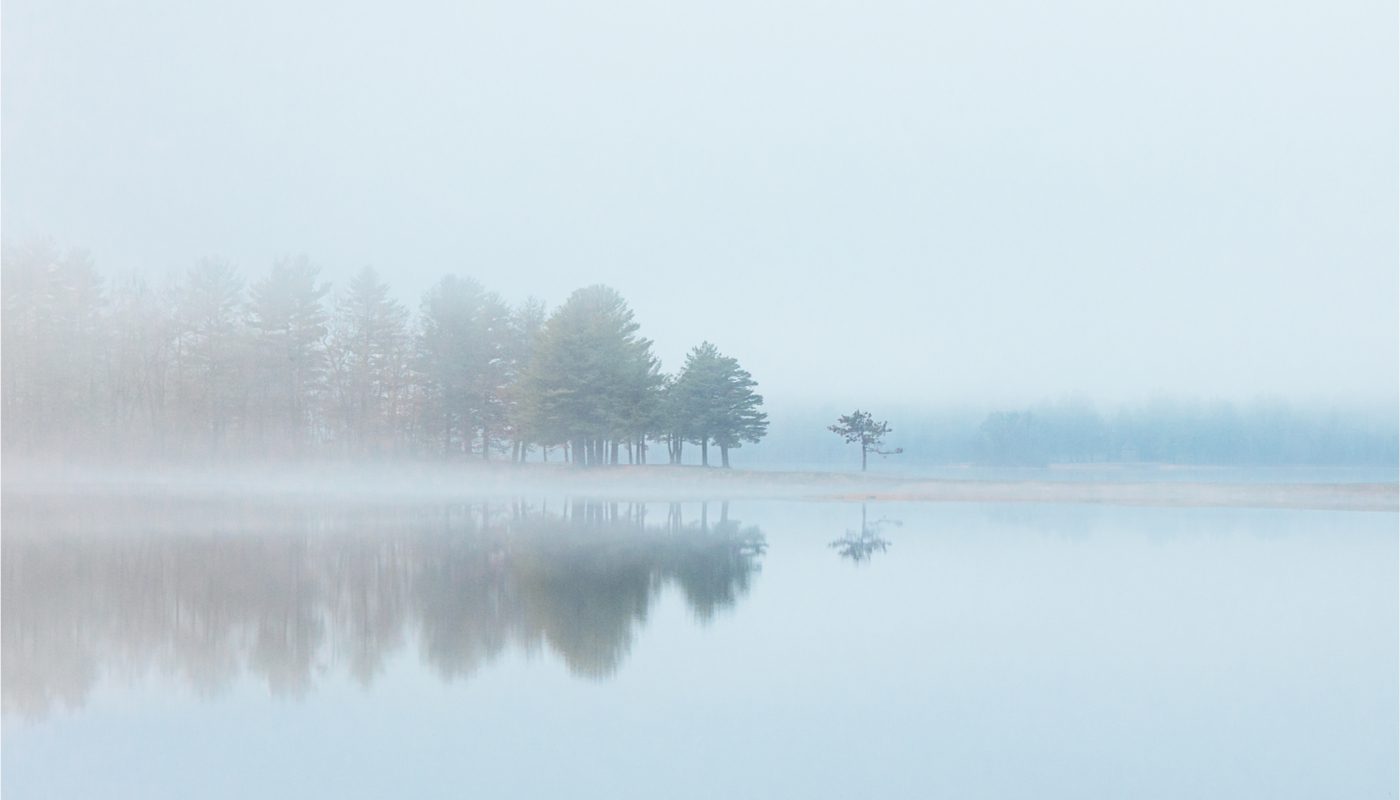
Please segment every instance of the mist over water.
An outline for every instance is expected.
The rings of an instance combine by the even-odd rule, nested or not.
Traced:
[[[403,794],[609,797],[619,792],[711,797],[716,784],[694,772],[719,763],[736,796],[966,793],[1005,796],[1383,796],[1397,769],[1394,513],[907,504],[693,503],[618,504],[533,497],[489,504],[393,504],[121,498],[81,505],[9,496],[3,514],[4,789],[6,796],[210,797]]]
[[[1400,760],[1400,117],[1400,14],[1394,2],[1013,0],[631,3],[626,0],[175,4],[161,0],[5,0],[0,48],[0,793],[10,798],[1051,798],[1395,798]]]

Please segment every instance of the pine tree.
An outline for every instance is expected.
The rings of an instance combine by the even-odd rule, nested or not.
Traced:
[[[729,449],[741,446],[743,442],[757,442],[767,433],[767,416],[760,409],[764,398],[754,391],[756,384],[750,373],[742,368],[736,359],[723,355],[712,343],[704,342],[689,353],[682,371],[670,390],[668,409],[672,428],[679,433],[680,438],[700,444],[702,449],[702,464],[708,466],[708,448],[712,442],[720,447],[723,467],[729,467]]]
[[[660,384],[659,364],[651,353],[651,341],[636,335],[639,327],[622,296],[609,287],[597,285],[575,291],[546,323],[537,353],[527,373],[525,390],[530,398],[530,428],[544,442],[569,442],[575,464],[617,463],[620,440],[646,430],[651,396]]]
[[[88,254],[75,250],[64,252],[48,241],[28,246],[4,246],[0,261],[3,302],[0,366],[6,443],[22,440],[26,446],[53,445],[63,449],[87,444],[80,439],[96,432],[96,420],[92,411],[99,407],[103,358],[101,316],[104,299],[101,281]]]
[[[330,398],[329,408],[333,432],[345,447],[363,453],[391,448],[403,391],[406,371],[408,310],[390,296],[390,290],[373,269],[366,267],[356,275],[336,304],[327,345]]]
[[[243,314],[244,282],[232,264],[218,259],[204,259],[189,271],[176,291],[177,300],[173,374],[173,381],[184,428],[199,433],[209,451],[218,450],[244,410],[251,387],[249,364],[252,359]]]
[[[506,425],[507,355],[510,326],[510,310],[497,294],[483,289],[475,280],[448,275],[424,296],[415,356],[424,402],[425,426],[441,438],[444,452],[472,453],[478,434],[481,442],[480,456],[486,460]]]
[[[176,334],[172,297],[156,290],[144,279],[134,275],[114,283],[104,327],[108,348],[106,384],[113,444],[126,451],[142,447],[157,449],[162,445],[169,412],[167,400]]]
[[[524,461],[532,444],[536,439],[530,429],[528,397],[524,390],[526,373],[540,344],[547,315],[544,303],[536,298],[529,298],[510,314],[506,353],[506,389],[503,395],[505,411],[503,432],[512,442],[512,461]]]
[[[324,347],[329,316],[323,301],[330,289],[329,284],[318,282],[319,270],[303,256],[278,261],[268,275],[254,284],[250,293],[249,316],[258,369],[259,419],[274,423],[265,435],[290,437],[294,450],[312,428],[313,413],[324,384],[326,361]]]

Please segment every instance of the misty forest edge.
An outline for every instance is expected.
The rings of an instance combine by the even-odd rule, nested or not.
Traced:
[[[652,462],[651,445],[664,446],[667,464],[682,464],[685,443],[699,445],[701,463],[709,466],[711,445],[727,468],[732,450],[767,436],[768,420],[754,376],[708,341],[693,347],[677,374],[665,374],[622,295],[601,284],[578,289],[552,313],[536,298],[513,306],[472,279],[448,274],[426,292],[415,317],[373,270],[365,267],[336,295],[305,256],[283,259],[250,285],[228,261],[207,258],[160,288],[134,275],[105,284],[87,253],[41,241],[3,248],[3,433],[6,454],[156,456],[452,456],[525,461],[532,453],[584,465]],[[1395,463],[1395,433],[1272,409],[1246,420],[1225,404],[1204,410],[1168,408],[1106,420],[1081,407],[1042,407],[1035,412],[992,412],[970,436],[917,430],[907,441],[949,459],[1008,465],[1041,465],[1054,461],[1154,460],[1205,463]],[[825,428],[860,448],[862,470],[870,453],[892,456],[904,448],[882,449],[889,425],[858,409]]]

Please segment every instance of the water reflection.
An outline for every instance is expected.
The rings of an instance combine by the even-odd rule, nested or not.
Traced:
[[[415,643],[423,660],[446,680],[470,675],[509,648],[557,654],[574,674],[603,679],[618,670],[661,590],[676,585],[697,620],[704,623],[746,594],[765,548],[762,532],[729,519],[727,504],[713,520],[707,503],[689,523],[677,504],[652,524],[645,504],[576,502],[443,507],[432,510],[191,507],[152,502],[108,508],[6,502],[2,540],[3,711],[34,717],[61,706],[80,707],[102,674],[160,671],[206,695],[219,692],[245,673],[259,676],[274,694],[300,696],[328,671],[343,669],[368,686],[384,669],[387,658]],[[184,519],[183,529],[170,530],[163,520]]]
[[[876,552],[884,553],[892,543],[881,535],[881,531],[885,526],[900,526],[900,521],[883,518],[872,521],[868,519],[866,504],[861,505],[861,526],[859,531],[848,529],[843,537],[830,542],[828,546],[836,550],[840,556],[858,564],[868,562]]]

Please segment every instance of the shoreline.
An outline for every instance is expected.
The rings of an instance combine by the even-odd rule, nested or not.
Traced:
[[[1249,482],[1025,479],[999,480],[935,478],[886,474],[798,471],[768,471],[661,465],[620,465],[581,469],[561,464],[391,462],[372,465],[353,465],[337,461],[284,464],[174,465],[70,465],[6,463],[0,489],[6,496],[101,496],[282,499],[381,502],[451,502],[555,494],[619,501],[772,500],[816,502],[1033,503],[1216,508],[1225,507],[1400,512],[1400,483]]]

